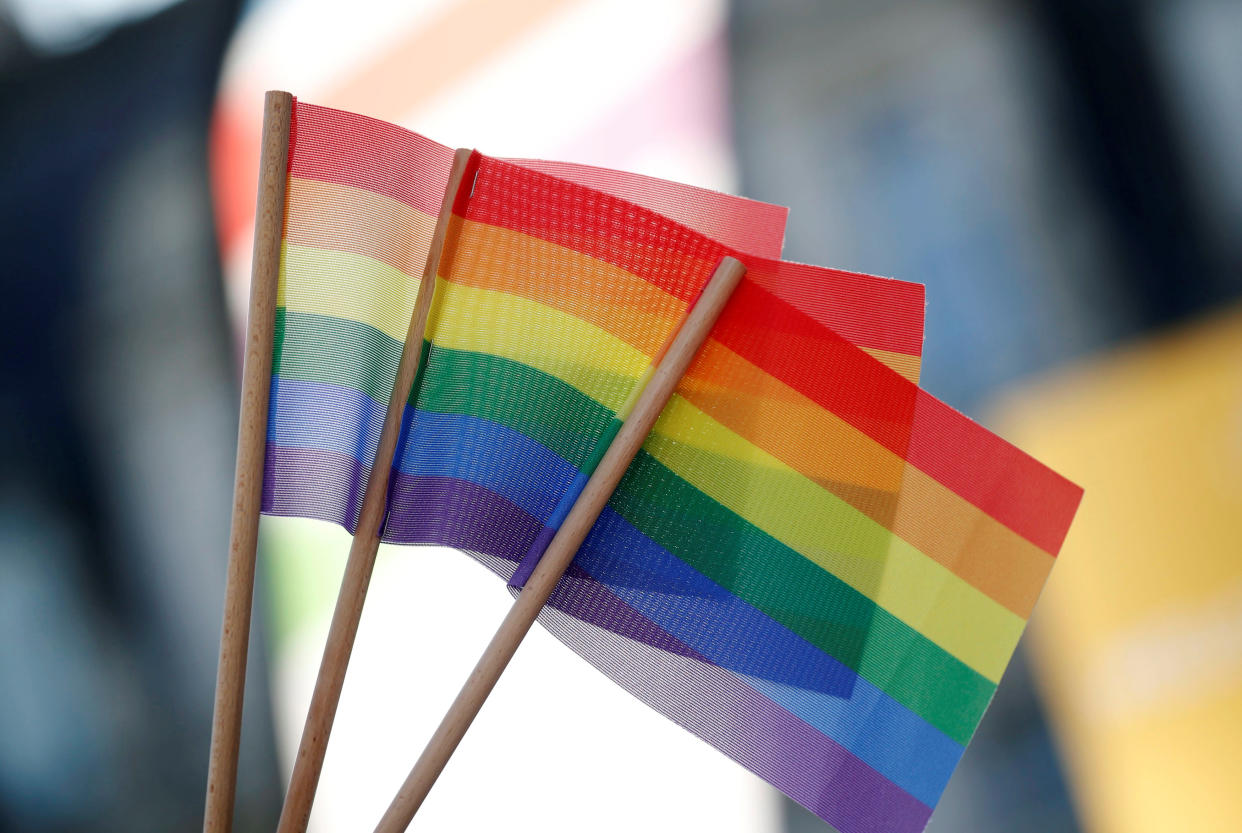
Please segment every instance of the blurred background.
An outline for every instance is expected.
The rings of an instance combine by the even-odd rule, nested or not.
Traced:
[[[411,0],[0,0],[0,341],[0,831],[192,831],[200,828],[223,584],[262,91],[270,88],[407,125],[442,142],[506,156],[561,158],[649,173],[791,206],[785,257],[927,284],[924,386],[1083,485],[1088,494],[1021,649],[931,824],[936,833],[1239,831],[1242,822],[1242,398],[1242,2],[1226,0]],[[699,741],[645,709],[536,628],[420,815],[420,830],[823,831],[826,827]],[[511,600],[471,559],[434,549],[382,551],[312,820],[318,832],[370,829]],[[237,830],[273,829],[348,545],[343,532],[310,522],[266,519],[243,739]],[[508,749],[534,735],[542,750],[519,766]]]

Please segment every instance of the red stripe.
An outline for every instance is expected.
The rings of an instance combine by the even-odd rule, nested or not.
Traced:
[[[544,173],[636,203],[686,225],[728,246],[760,257],[780,258],[788,208],[683,184],[627,172],[558,161],[509,159],[512,163]]]
[[[463,171],[461,181],[454,196],[453,213],[464,216],[475,187],[474,183],[482,156],[478,151],[474,150],[470,155]]]
[[[390,197],[433,217],[439,214],[453,158],[453,150],[413,132],[391,124],[359,115],[297,101],[294,108],[296,125],[290,162],[290,176],[362,188]]]
[[[743,258],[748,269],[747,278],[853,343],[863,347],[916,356],[922,353],[925,304],[924,287],[920,284],[809,265],[747,256]]]
[[[922,289],[864,276],[746,257],[751,271],[713,333],[720,341],[853,424],[966,499],[1049,552],[1056,554],[1082,491],[924,392],[844,339],[853,338],[870,347],[917,355],[921,346]],[[537,236],[624,268],[688,302],[695,298],[727,248],[686,226],[621,198],[484,156],[466,212],[468,217]],[[452,159],[451,149],[396,126],[354,114],[296,102],[290,175],[362,188],[391,197],[429,215],[437,215]],[[877,301],[892,314],[877,314]],[[840,330],[845,337],[823,328],[825,324]]]
[[[564,163],[524,162],[519,166],[491,159],[495,176],[524,180],[527,195],[512,194],[506,199],[476,203],[471,216],[545,237],[634,271],[687,301],[696,295],[706,259],[709,270],[726,250],[676,220],[696,218],[727,235],[726,242],[746,251],[766,251],[777,247],[786,209],[632,174]],[[452,158],[451,149],[400,127],[352,113],[295,101],[289,167],[293,176],[362,188],[394,198],[432,217],[438,214]],[[861,346],[914,355],[921,353],[923,308],[921,287],[896,281],[751,256],[745,256],[751,279]],[[651,261],[651,245],[670,245],[662,260]],[[619,229],[614,220],[619,216],[634,220]],[[665,219],[650,208],[662,208],[673,216]],[[689,281],[677,273],[688,271],[697,277]],[[565,174],[573,183],[544,173]],[[596,216],[583,224],[592,205]],[[523,169],[531,172],[526,178],[517,176]]]
[[[928,394],[863,351],[749,280],[741,283],[713,331],[713,338],[850,423],[942,484],[1052,555],[1057,554],[1081,497],[1081,489],[1032,458]]]
[[[515,230],[571,248],[637,274],[683,300],[691,301],[722,256],[736,253],[683,224],[615,196],[504,161],[482,157],[473,195],[464,207],[460,202],[454,210],[470,219]],[[738,254],[748,267],[748,278],[850,339],[866,347],[917,356],[921,354],[924,304],[922,286],[893,280]]]
[[[465,214],[468,219],[503,227],[560,245],[611,264],[639,276],[688,303],[696,297],[722,257],[731,253],[727,248],[684,225],[626,200],[526,168],[483,156]]]

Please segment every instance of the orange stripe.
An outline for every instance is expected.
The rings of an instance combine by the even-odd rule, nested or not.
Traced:
[[[361,188],[290,176],[286,214],[285,241],[296,245],[353,253],[377,260],[414,277],[422,276],[436,218],[422,213],[399,201]]]
[[[1023,618],[1028,617],[1054,558],[832,413],[712,339],[705,346],[676,391],[714,419],[859,509],[978,589]]]
[[[519,295],[576,316],[595,325],[651,356],[656,354],[672,326],[683,317],[686,304],[631,273],[578,252],[512,230],[455,218],[442,266],[445,278],[457,283]],[[291,177],[285,238],[288,243],[361,255],[381,262],[417,278],[422,273],[435,219],[395,200],[361,188]],[[584,293],[575,288],[584,280],[592,281],[591,293]]]
[[[435,220],[405,203],[362,188],[290,176],[285,240],[295,245],[353,253],[374,259],[417,278],[421,275]],[[568,295],[549,280],[531,290],[531,275],[510,273],[501,280],[491,281],[474,268],[470,274],[454,275],[454,279],[485,288],[509,287],[504,291],[519,291],[536,300],[582,317],[622,338],[628,336],[633,318],[628,316],[625,309],[601,310],[590,304],[576,303],[573,292]],[[576,252],[506,229],[468,222],[478,240],[472,246],[485,246],[483,234],[494,244],[542,246],[546,260],[561,258],[574,259],[590,268],[586,275],[605,268],[614,282],[638,304],[662,304],[668,296],[652,284],[625,271]],[[918,380],[920,357],[870,348],[869,353],[912,381]],[[631,344],[651,354],[651,340]],[[677,318],[684,312],[684,305],[676,307]]]
[[[513,230],[454,217],[460,224],[450,259],[452,268],[443,276],[456,283],[522,296],[592,323],[650,356],[654,356],[685,313],[685,303],[632,273],[579,252]],[[588,292],[579,288],[585,281],[590,283]]]

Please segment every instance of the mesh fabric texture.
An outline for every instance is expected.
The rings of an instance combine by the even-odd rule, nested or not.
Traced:
[[[651,366],[724,254],[741,257],[749,272],[546,608],[542,620],[559,638],[631,692],[759,774],[842,832],[921,830],[992,695],[1077,506],[1080,490],[917,388],[923,296],[908,283],[779,262],[778,210],[612,172],[476,157],[471,189],[459,195],[447,238],[421,366],[404,415],[384,535],[392,543],[439,543],[467,551],[507,581],[520,585],[588,478]],[[321,518],[353,528],[452,155],[448,149],[390,125],[300,103],[296,104],[263,510]],[[630,201],[645,194],[664,214]]]

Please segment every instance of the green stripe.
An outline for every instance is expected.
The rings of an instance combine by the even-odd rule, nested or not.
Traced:
[[[619,418],[613,417],[604,433],[600,435],[592,452],[583,465],[578,466],[580,471],[592,475],[607,452],[612,442],[623,426],[623,421]]]
[[[967,743],[996,686],[847,584],[703,494],[643,450],[636,458],[610,501],[610,506],[655,542],[704,575],[833,656],[961,744]]]
[[[273,364],[272,374],[287,379],[325,383],[361,391],[379,403],[387,403],[391,395],[402,350],[402,344],[389,336],[367,325],[354,321],[316,314],[293,311],[280,307],[276,312]]]
[[[560,379],[515,361],[490,355],[449,349],[432,345],[417,392],[419,410],[483,418],[509,427],[540,443],[579,469],[585,471],[601,435],[615,421],[613,412]]]
[[[704,575],[833,656],[961,744],[967,742],[996,686],[853,588],[702,493],[643,451],[631,466],[613,498],[612,506],[646,535]],[[555,377],[504,358],[432,346],[417,399],[419,409],[488,419],[524,433],[582,470],[589,465],[599,437],[615,420],[611,411]],[[400,356],[401,344],[370,326],[351,321],[279,308],[277,314],[273,372],[282,377],[345,386],[366,393],[378,402],[388,401]]]
[[[641,451],[609,504],[642,532],[695,569],[831,655],[957,741],[966,744],[996,686],[855,589],[698,490],[648,454]],[[583,453],[611,413],[576,390],[548,375],[518,363],[479,354],[434,348],[439,360],[431,362],[418,405],[422,409],[484,418],[518,430],[545,445],[581,470],[589,462]],[[876,537],[874,558],[882,564],[888,536]],[[566,429],[578,418],[591,427],[580,434]],[[480,389],[493,394],[479,397]]]

